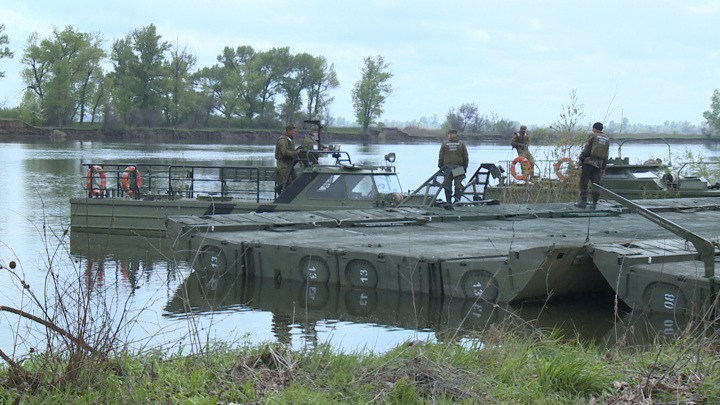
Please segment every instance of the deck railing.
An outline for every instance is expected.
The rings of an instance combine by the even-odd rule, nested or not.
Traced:
[[[120,198],[143,199],[161,198],[173,200],[183,198],[213,198],[250,200],[258,202],[262,199],[272,200],[274,196],[274,179],[275,167],[233,166],[193,165],[92,163],[85,165],[84,188],[89,198]]]

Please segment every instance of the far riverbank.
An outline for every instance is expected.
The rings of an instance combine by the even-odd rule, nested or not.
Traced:
[[[107,131],[99,127],[75,128],[36,127],[19,120],[8,120],[0,119],[0,140],[8,141],[55,140],[93,140],[109,142],[156,142],[238,144],[272,144],[282,134],[282,130],[266,129],[197,129],[175,128],[131,128],[120,130]],[[440,143],[447,138],[442,130],[426,130],[420,135],[407,133],[397,128],[384,128],[370,129],[368,134],[359,134],[359,128],[337,128],[331,127],[323,130],[323,143],[346,143],[369,144],[402,143]],[[665,141],[671,143],[719,143],[720,138],[707,136],[702,134],[608,134],[616,140],[630,139],[641,142],[651,142]],[[467,133],[460,136],[468,144],[509,144],[511,136],[492,134],[473,134]],[[306,131],[300,128],[296,137],[299,141]],[[544,144],[539,139],[536,144]]]
[[[0,139],[12,141],[39,139],[70,140],[99,140],[111,142],[177,142],[190,143],[194,142],[226,144],[244,143],[249,144],[272,144],[282,134],[282,130],[264,129],[252,129],[248,130],[232,129],[196,129],[174,128],[131,128],[123,130],[105,131],[101,128],[57,128],[35,127],[19,120],[0,120]],[[355,143],[402,143],[443,141],[446,137],[438,131],[438,135],[420,136],[413,136],[395,128],[371,129],[368,134],[339,131],[331,129],[323,129],[323,139],[330,143],[350,142]],[[507,137],[495,136],[483,136],[484,140],[502,142]],[[307,130],[299,129],[296,138],[301,138]]]

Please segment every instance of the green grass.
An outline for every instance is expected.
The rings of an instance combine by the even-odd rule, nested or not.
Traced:
[[[64,357],[37,353],[22,364],[25,375],[7,367],[0,370],[0,400],[4,403],[98,403],[170,403],[193,404],[238,403],[402,403],[465,404],[488,403],[567,404],[627,400],[631,403],[650,397],[656,403],[673,402],[715,403],[720,400],[720,372],[716,343],[705,338],[683,339],[675,343],[645,347],[616,347],[608,349],[576,341],[565,341],[555,333],[492,330],[479,337],[461,341],[404,343],[385,353],[340,353],[325,345],[306,351],[295,351],[276,344],[245,345],[208,347],[200,354],[184,355],[155,352],[143,353],[120,353],[112,358],[89,362],[72,379],[63,371],[67,361]]]

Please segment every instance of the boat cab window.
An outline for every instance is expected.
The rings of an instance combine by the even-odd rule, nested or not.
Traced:
[[[347,195],[345,185],[343,180],[343,176],[336,174],[323,174],[318,176],[315,182],[308,187],[307,194],[307,198],[314,199],[345,199]]]
[[[635,178],[642,179],[653,179],[658,177],[657,173],[656,173],[652,171],[633,171],[633,176],[634,174]]]
[[[377,190],[375,187],[371,176],[365,175],[346,175],[346,181],[348,194],[351,200],[358,200],[374,199],[377,194]]]
[[[629,175],[627,171],[623,168],[613,168],[609,166],[605,169],[605,173],[602,177],[602,178],[607,179],[625,179],[629,178]]]
[[[402,189],[397,175],[391,175],[373,176],[379,193],[385,194],[394,193],[392,192],[402,193]]]

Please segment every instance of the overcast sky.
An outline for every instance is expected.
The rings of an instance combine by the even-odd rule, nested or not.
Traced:
[[[0,68],[7,76],[0,79],[0,105],[16,106],[24,89],[19,75],[26,39],[33,31],[46,39],[54,27],[72,26],[79,32],[102,32],[108,50],[112,41],[153,23],[164,40],[185,46],[198,57],[198,68],[213,65],[224,46],[251,45],[256,51],[288,46],[293,54],[304,52],[323,57],[334,64],[341,87],[335,91],[331,114],[354,121],[351,94],[365,57],[382,55],[390,65],[392,92],[384,107],[383,120],[407,121],[437,114],[442,121],[449,108],[475,102],[482,114],[493,114],[531,125],[547,125],[556,121],[572,90],[576,89],[588,122],[629,119],[631,123],[661,124],[665,121],[703,122],[702,113],[709,109],[713,89],[720,89],[720,38],[716,24],[720,18],[720,0],[609,0],[601,2],[570,0],[519,1],[507,0],[430,1],[370,0],[359,1],[223,0],[133,0],[100,2],[87,0],[0,0],[0,24],[4,22],[14,59],[0,59]]]

